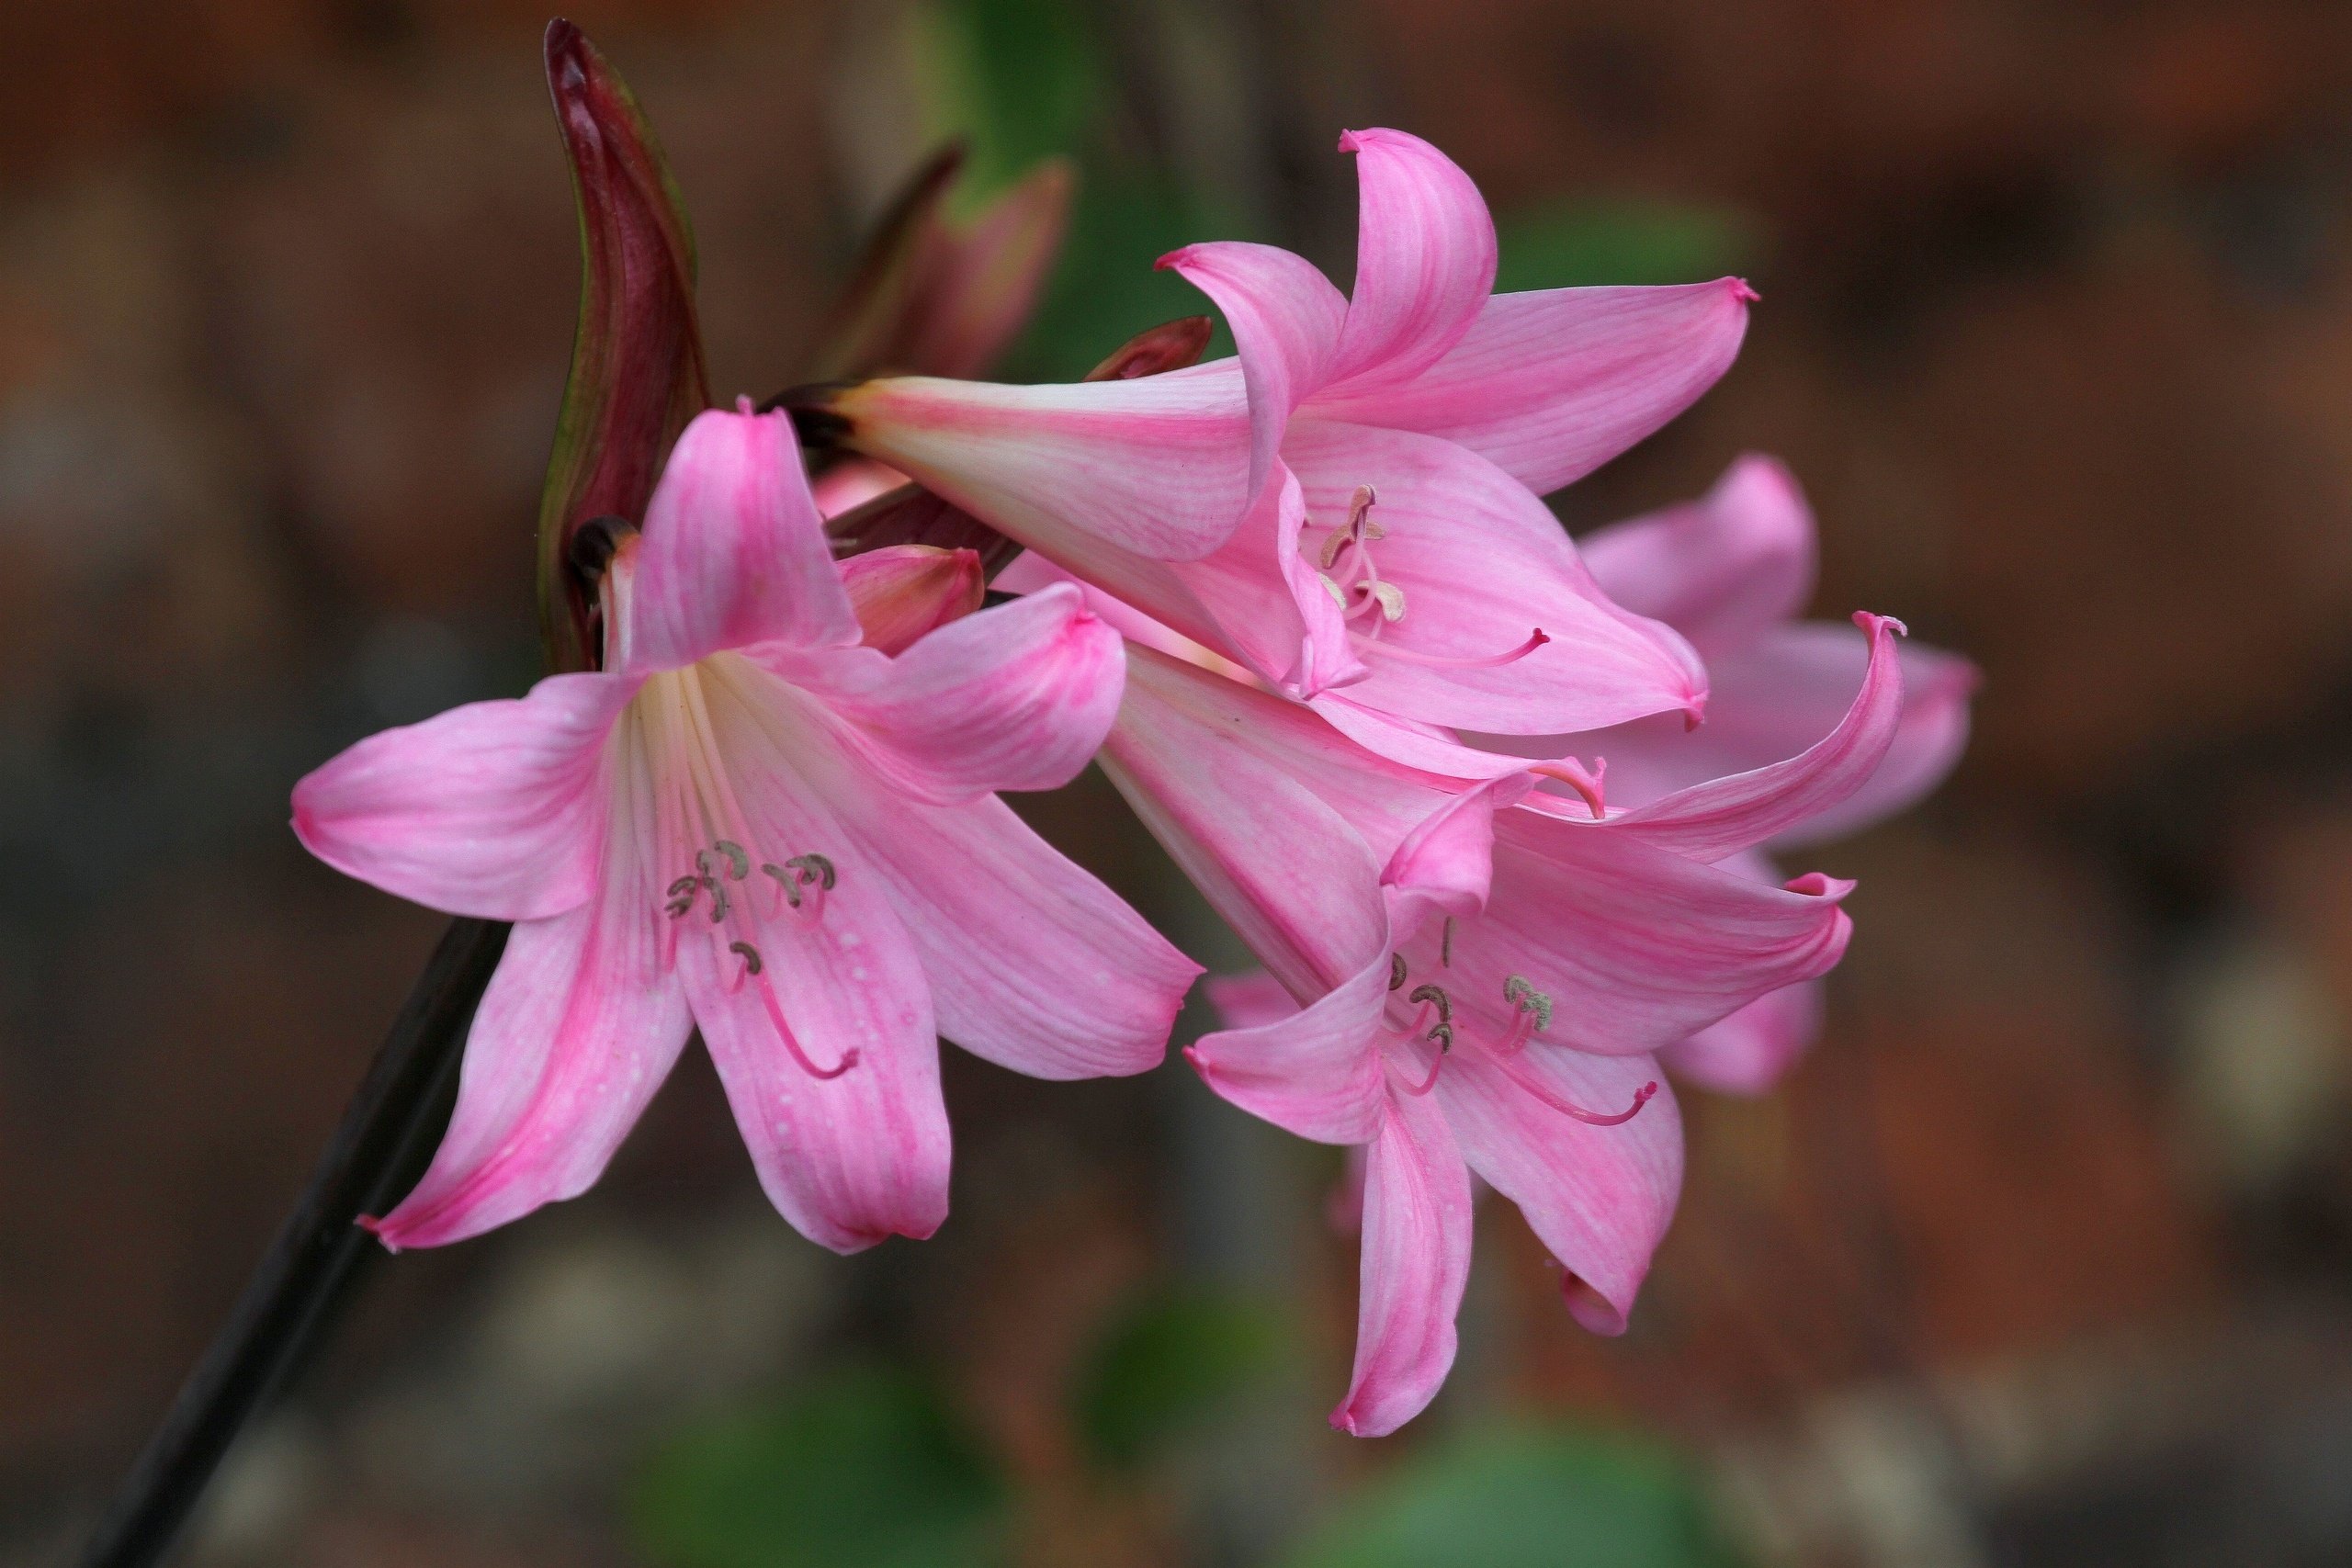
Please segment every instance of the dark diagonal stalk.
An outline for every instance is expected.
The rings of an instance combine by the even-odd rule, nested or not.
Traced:
[[[345,1111],[300,1201],[215,1339],[187,1380],[162,1424],[129,1472],[84,1560],[87,1568],[144,1568],[164,1560],[239,1432],[310,1349],[352,1273],[376,1242],[356,1221],[388,1210],[421,1175],[448,1119],[467,1028],[506,942],[507,925],[462,918],[450,924]]]

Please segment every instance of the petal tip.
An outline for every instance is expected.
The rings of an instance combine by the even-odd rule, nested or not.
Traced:
[[[1760,303],[1761,296],[1745,278],[1736,276],[1728,276],[1723,280],[1732,297],[1741,304]]]

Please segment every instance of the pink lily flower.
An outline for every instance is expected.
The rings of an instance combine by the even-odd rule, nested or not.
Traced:
[[[1681,637],[1611,602],[1536,495],[1581,476],[1673,418],[1727,367],[1744,333],[1748,290],[1736,279],[1679,288],[1568,289],[1491,296],[1496,244],[1488,212],[1466,175],[1427,142],[1395,130],[1347,134],[1363,188],[1354,297],[1344,296],[1303,258],[1261,244],[1199,243],[1162,259],[1212,297],[1234,330],[1238,356],[1152,377],[1063,386],[1012,387],[902,377],[807,395],[804,427],[887,464],[1082,579],[1317,709],[1369,745],[1394,751],[1428,724],[1525,735],[1598,728],[1660,711],[1696,716],[1706,694],[1704,669]]]
[[[603,670],[547,678],[522,699],[475,704],[360,742],[303,780],[294,794],[295,831],[324,861],[382,889],[454,913],[515,922],[469,1039],[456,1118],[419,1187],[372,1228],[392,1247],[439,1245],[480,1233],[592,1185],[698,1025],[772,1201],[805,1235],[839,1251],[933,1232],[945,1215],[950,1139],[938,1082],[937,1034],[1012,1069],[1050,1078],[1138,1073],[1159,1060],[1175,1008],[1198,972],[1109,891],[1042,843],[991,792],[1058,786],[1086,763],[1114,716],[1123,682],[1118,640],[1068,589],[952,619],[978,592],[977,564],[943,552],[898,552],[836,570],[786,420],[712,411],[685,428],[650,499],[644,535],[623,540],[601,580]],[[866,647],[859,606],[881,633]]]
[[[1798,620],[1814,590],[1816,556],[1815,518],[1792,476],[1772,459],[1751,456],[1736,462],[1710,493],[1697,502],[1600,529],[1582,542],[1592,574],[1619,603],[1673,626],[1704,655],[1713,681],[1707,723],[1696,729],[1652,718],[1550,743],[1590,750],[1607,757],[1610,797],[1635,808],[1710,778],[1746,773],[1797,752],[1832,728],[1869,659],[1867,638],[1843,624]],[[1772,836],[1770,848],[1793,849],[1842,837],[1907,808],[1932,791],[1954,766],[1966,744],[1977,671],[1961,656],[1908,642],[1899,648],[1905,695],[1901,721],[1876,772],[1847,798]],[[1819,984],[1812,982],[1768,996],[1662,1053],[1667,1065],[1688,1082],[1724,1092],[1758,1095],[1770,1088],[1818,1034],[1822,1010]],[[1757,848],[1723,863],[1766,884],[1781,880],[1770,858]]]
[[[1852,885],[1813,874],[1773,888],[1713,865],[1859,789],[1883,760],[1903,701],[1891,621],[1863,616],[1873,656],[1847,717],[1813,747],[1771,767],[1668,795],[1635,811],[1604,811],[1595,777],[1568,762],[1539,763],[1485,777],[1444,776],[1366,751],[1295,704],[1182,660],[1131,644],[1128,691],[1101,761],[1115,784],[1297,1006],[1279,1018],[1261,994],[1238,995],[1261,1022],[1206,1035],[1186,1055],[1226,1099],[1301,1136],[1363,1150],[1363,1256],[1356,1369],[1333,1424],[1359,1436],[1387,1433],[1426,1406],[1449,1370],[1470,1249],[1471,1172],[1515,1202],[1565,1268],[1569,1309],[1589,1329],[1620,1333],[1679,1189],[1681,1134],[1671,1095],[1659,1089],[1655,1054],[1758,998],[1826,971],[1842,953],[1851,925],[1838,906]]]

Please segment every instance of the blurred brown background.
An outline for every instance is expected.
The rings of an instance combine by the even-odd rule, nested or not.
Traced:
[[[1881,609],[1984,668],[1973,753],[1928,808],[1805,862],[1863,881],[1826,1042],[1778,1098],[1689,1107],[1690,1187],[1631,1336],[1599,1342],[1570,1325],[1516,1216],[1490,1205],[1453,1387],[1405,1438],[1366,1446],[1322,1431],[1348,1353],[1354,1253],[1318,1222],[1327,1164],[1208,1100],[1177,1066],[1140,1082],[1044,1087],[956,1058],[957,1216],[937,1242],[834,1260],[764,1210],[706,1066],[690,1059],[596,1193],[474,1244],[381,1263],[299,1394],[232,1466],[198,1550],[208,1564],[750,1563],[662,1522],[691,1434],[847,1360],[920,1369],[1002,1495],[1008,1553],[1038,1563],[1271,1562],[1449,1433],[1536,1411],[1665,1446],[1715,1516],[1731,1561],[1805,1564],[2324,1564],[2352,1551],[2352,11],[2319,3],[2018,5],[1987,0],[1029,1],[989,68],[1037,95],[982,151],[1080,152],[1091,186],[1065,287],[1015,369],[1065,375],[1185,302],[1148,279],[1167,243],[1246,232],[1348,267],[1353,198],[1341,125],[1401,125],[1457,156],[1504,219],[1506,268],[1743,271],[1763,293],[1740,365],[1689,417],[1561,500],[1577,527],[1698,492],[1741,450],[1784,456],[1822,515],[1822,614]],[[537,70],[542,10],[506,0],[11,0],[0,20],[0,1563],[59,1562],[264,1247],[440,924],[306,861],[283,826],[291,780],[357,734],[531,679],[531,523],[571,338],[577,264],[568,183]],[[937,132],[1004,110],[942,82],[938,6],[617,0],[571,11],[628,77],[662,134],[697,227],[714,389],[761,395],[788,381],[865,221]],[[1119,1311],[1155,1281],[1215,1286],[1289,1326],[1217,1423],[1114,1483],[1082,1461],[1063,1393]],[[1034,812],[1205,960],[1239,963],[1098,784]]]

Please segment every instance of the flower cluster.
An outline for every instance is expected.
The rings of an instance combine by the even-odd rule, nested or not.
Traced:
[[[1851,626],[1795,622],[1812,586],[1812,521],[1777,465],[1746,458],[1704,500],[1571,541],[1541,501],[1673,419],[1731,364],[1754,296],[1739,282],[1493,295],[1496,236],[1476,186],[1428,142],[1376,130],[1347,134],[1363,191],[1353,294],[1280,249],[1204,243],[1162,259],[1207,295],[1233,331],[1235,357],[1045,387],[888,375],[695,418],[677,439],[637,526],[606,518],[587,530],[596,667],[361,742],[301,782],[294,825],[311,851],[348,874],[439,909],[515,922],[468,1044],[457,1118],[424,1181],[374,1228],[396,1247],[453,1242],[590,1186],[695,1028],[710,1051],[768,1194],[803,1233],[841,1251],[933,1230],[945,1215],[950,1137],[938,1082],[937,1038],[1041,1078],[1129,1074],[1155,1066],[1198,967],[1018,821],[996,792],[1055,788],[1094,759],[1266,970],[1213,984],[1227,1024],[1184,1053],[1226,1100],[1304,1137],[1359,1151],[1363,1269],[1356,1368],[1334,1425],[1385,1434],[1426,1406],[1449,1369],[1470,1255],[1473,1175],[1516,1204],[1564,1269],[1569,1312],[1595,1332],[1620,1332],[1677,1199],[1679,1117],[1660,1066],[1707,1088],[1759,1091],[1802,1050],[1849,932],[1845,881],[1779,873],[1765,855],[1895,809],[1932,787],[1963,744],[1973,673],[1962,660],[1898,644],[1900,623],[1865,613]],[[982,554],[906,542],[841,557],[842,512],[902,483],[922,504],[1022,553],[985,609]],[[812,493],[804,439],[837,477]]]

